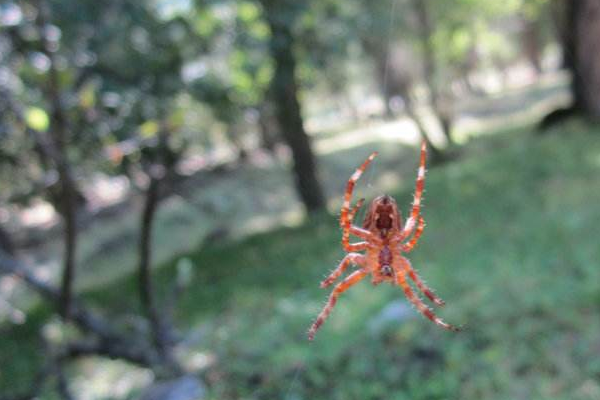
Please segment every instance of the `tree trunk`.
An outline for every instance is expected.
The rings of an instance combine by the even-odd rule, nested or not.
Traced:
[[[167,177],[172,175],[172,165],[165,163],[165,157],[168,152],[168,139],[167,124],[162,121],[159,136],[159,141],[156,158],[149,167],[148,176],[150,180],[146,195],[145,202],[141,218],[138,273],[140,297],[143,310],[149,322],[154,344],[163,365],[167,368],[166,372],[178,374],[181,370],[172,353],[172,330],[165,320],[164,314],[156,299],[151,270],[153,245],[152,241],[153,227],[160,196],[161,187],[165,186]]]
[[[370,57],[373,61],[374,65],[375,78],[376,78],[382,101],[384,105],[384,112],[385,118],[390,119],[394,118],[394,112],[391,107],[391,99],[397,90],[395,83],[395,69],[388,55],[389,51],[387,45],[383,45],[380,41],[371,36],[361,37],[361,43],[364,50]]]
[[[430,164],[433,165],[440,164],[446,161],[447,159],[446,155],[432,143],[430,139],[430,135],[421,120],[414,108],[412,99],[408,93],[405,97],[405,106],[406,114],[412,119],[416,126],[422,139],[426,142],[430,152]]]
[[[280,140],[280,129],[275,117],[272,102],[266,97],[262,104],[258,110],[259,114],[257,122],[260,140],[260,146],[270,152],[274,154],[276,145]]]
[[[562,43],[563,53],[563,67],[569,70],[572,76],[571,91],[573,100],[571,106],[554,110],[545,116],[539,124],[539,132],[543,133],[549,128],[569,118],[577,115],[600,121],[600,39],[600,2],[596,0],[557,0],[553,5],[553,12],[559,37]]]
[[[561,68],[569,70],[572,64],[573,55],[572,51],[573,47],[573,34],[571,31],[571,0],[554,0],[550,2],[550,13],[554,27],[554,32],[557,42],[561,44],[562,50],[562,57]]]
[[[521,33],[523,53],[531,65],[535,72],[536,76],[540,75],[542,71],[541,54],[541,47],[542,47],[539,30],[539,24],[537,20],[532,20],[525,18],[522,21],[522,29]]]
[[[390,67],[388,59],[388,53],[372,52],[372,56],[374,56],[376,66],[376,72],[381,93],[384,104],[385,117],[388,119],[394,118],[394,111],[391,106],[392,102],[391,102],[395,89],[393,79],[390,79],[390,73],[394,74],[393,69]]]
[[[571,70],[573,76],[572,85],[572,91],[574,99],[574,107],[588,117],[600,121],[600,0],[571,0],[569,4],[568,14],[570,18],[571,28],[573,35],[573,56]]]
[[[450,145],[454,144],[451,131],[452,129],[452,111],[450,108],[450,102],[443,98],[449,96],[441,96],[436,80],[437,80],[438,67],[432,42],[433,31],[434,27],[431,18],[427,0],[413,0],[413,5],[419,26],[423,55],[423,61],[425,77],[425,81],[429,89],[431,105],[433,111],[436,116],[447,141]]]
[[[139,250],[140,258],[138,270],[139,276],[139,286],[141,303],[149,321],[155,344],[162,357],[166,352],[166,348],[165,341],[162,334],[163,330],[160,315],[154,295],[154,291],[151,274],[152,244],[152,234],[154,218],[159,197],[160,184],[162,177],[151,175],[142,215],[140,238],[140,248]],[[155,175],[163,172],[154,172]]]
[[[12,240],[10,235],[0,224],[0,250],[5,252],[6,253],[11,256],[15,256],[15,248],[13,240]]]
[[[294,44],[294,38],[289,21],[284,20],[284,17],[294,11],[286,12],[285,2],[266,0],[261,0],[271,32],[270,52],[275,64],[275,72],[271,85],[272,95],[275,102],[277,117],[283,138],[292,151],[294,165],[295,183],[297,191],[307,211],[311,213],[326,207],[325,200],[319,182],[313,153],[308,136],[304,128],[300,104],[298,98],[298,86],[296,78],[296,59],[293,52]]]
[[[67,120],[61,98],[61,91],[56,63],[55,49],[48,39],[46,30],[50,19],[50,11],[46,2],[42,0],[38,2],[38,16],[36,20],[37,29],[39,33],[42,46],[41,50],[47,56],[50,61],[48,73],[48,82],[46,90],[46,96],[51,108],[50,136],[46,144],[42,144],[55,164],[59,175],[60,187],[60,202],[59,210],[63,218],[65,237],[65,243],[62,276],[62,291],[59,306],[61,316],[67,321],[70,317],[74,277],[75,273],[77,238],[76,216],[77,212],[76,186],[68,159],[66,150],[68,130]]]

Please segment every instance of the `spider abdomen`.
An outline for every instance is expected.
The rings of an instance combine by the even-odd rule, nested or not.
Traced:
[[[384,245],[379,254],[379,267],[382,273],[384,269],[388,270],[389,268],[391,271],[391,268],[393,257],[388,245]]]
[[[388,245],[384,244],[380,249],[372,252],[369,258],[371,262],[370,267],[370,272],[372,273],[373,279],[372,283],[376,284],[393,279],[394,275],[393,263],[394,259],[393,253]]]

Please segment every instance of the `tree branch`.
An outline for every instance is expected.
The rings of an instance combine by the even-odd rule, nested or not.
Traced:
[[[154,296],[154,291],[151,273],[152,243],[152,231],[155,214],[159,197],[160,182],[162,178],[157,175],[163,173],[156,170],[161,168],[156,167],[150,174],[150,182],[146,194],[145,204],[143,209],[141,222],[140,245],[139,249],[140,259],[138,271],[139,275],[139,281],[140,299],[142,306],[146,313],[151,326],[156,346],[163,352],[165,351],[159,311]]]
[[[51,122],[49,140],[46,141],[44,150],[51,155],[59,174],[61,189],[60,210],[64,220],[65,241],[61,295],[59,301],[59,310],[62,317],[67,321],[71,316],[71,312],[73,285],[75,271],[77,238],[76,215],[77,204],[75,183],[67,157],[66,149],[67,135],[67,120],[60,96],[60,87],[56,62],[55,51],[46,34],[50,13],[47,2],[43,0],[38,0],[38,16],[36,20],[36,24],[41,41],[41,51],[50,61],[48,76],[49,80],[46,95],[51,106]]]
[[[87,308],[74,298],[71,305],[71,320],[81,331],[95,335],[98,340],[96,344],[97,352],[92,352],[92,348],[88,346],[86,352],[78,345],[72,345],[79,351],[69,350],[68,353],[82,355],[96,354],[106,356],[114,359],[119,358],[142,366],[151,368],[158,364],[157,355],[146,342],[143,338],[137,337],[130,339],[124,335],[118,333],[110,323]],[[40,279],[33,273],[31,268],[0,250],[0,272],[13,275],[19,278],[40,295],[51,302],[57,301],[60,297],[61,293],[58,288]]]
[[[171,342],[172,330],[163,317],[156,301],[151,273],[152,255],[152,231],[157,207],[160,197],[160,189],[168,172],[164,161],[168,143],[168,135],[167,128],[163,121],[159,134],[158,154],[157,159],[149,168],[148,175],[150,179],[141,220],[141,226],[139,250],[140,260],[138,269],[139,279],[140,300],[149,322],[154,344],[162,362],[175,372],[181,370],[171,353]]]

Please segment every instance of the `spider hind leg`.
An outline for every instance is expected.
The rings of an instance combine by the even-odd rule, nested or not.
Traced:
[[[439,317],[435,315],[433,311],[423,303],[421,299],[415,294],[410,286],[406,280],[406,271],[399,269],[397,272],[396,282],[403,290],[408,300],[416,307],[418,311],[430,320],[439,326],[447,330],[454,331],[456,332],[462,330],[461,329],[445,322]]]
[[[364,255],[357,253],[348,253],[344,258],[337,267],[320,285],[321,288],[325,288],[331,285],[334,281],[340,277],[350,264],[355,264],[360,266],[364,266],[365,260],[366,262]]]
[[[444,306],[445,302],[434,293],[422,280],[413,268],[409,260],[405,257],[401,257],[399,261],[402,265],[403,269],[407,272],[409,276],[415,283],[418,289],[430,300],[435,304],[439,306]]]
[[[408,273],[409,273],[409,277],[413,280],[420,291],[435,304],[439,306],[445,306],[445,301],[440,298],[424,283],[416,272],[411,268]]]
[[[331,294],[327,303],[309,330],[308,335],[309,340],[313,340],[317,331],[327,318],[335,305],[339,296],[344,292],[364,278],[368,274],[363,270],[358,270],[347,277],[335,287]]]

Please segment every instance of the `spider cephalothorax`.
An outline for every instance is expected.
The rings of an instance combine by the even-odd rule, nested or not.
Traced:
[[[379,235],[382,239],[401,230],[402,226],[401,216],[395,200],[390,195],[382,195],[373,200],[366,215],[362,228],[373,232],[378,231]]]
[[[334,288],[326,305],[309,330],[309,340],[313,339],[316,332],[326,319],[336,303],[339,295],[370,274],[372,278],[372,283],[390,282],[401,287],[409,301],[424,315],[432,321],[446,329],[455,331],[459,329],[446,323],[436,316],[430,308],[425,305],[407,282],[407,276],[414,282],[418,289],[436,305],[441,306],[446,304],[430,290],[420,278],[407,259],[401,254],[409,252],[415,247],[424,229],[424,221],[420,214],[421,200],[424,187],[426,151],[426,145],[424,141],[421,145],[420,164],[417,177],[415,194],[411,214],[404,225],[395,200],[391,196],[383,195],[374,199],[369,206],[362,228],[352,224],[354,217],[364,202],[362,198],[351,210],[350,205],[353,188],[360,177],[377,153],[373,153],[355,172],[348,182],[341,213],[340,222],[343,230],[342,245],[348,253],[328,278],[321,283],[321,287],[327,287],[343,274],[349,265],[354,264],[360,268],[348,276]],[[363,240],[357,243],[349,243],[351,234]],[[404,241],[412,235],[410,240]]]

